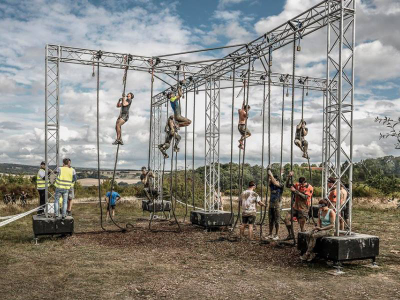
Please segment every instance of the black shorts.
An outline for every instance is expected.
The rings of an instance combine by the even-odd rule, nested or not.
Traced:
[[[348,201],[342,211],[342,217],[346,220],[348,220],[350,217],[350,206]]]
[[[251,133],[247,127],[246,129],[246,124],[238,124],[238,130],[242,136],[249,135],[251,135]]]
[[[113,209],[114,210],[116,206],[117,205],[111,205],[111,209]],[[110,206],[108,204],[107,207],[107,211],[108,211]]]
[[[256,216],[252,215],[245,215],[247,216],[242,216],[242,223],[245,224],[254,224],[256,219]]]
[[[121,114],[119,117],[119,119],[121,119],[125,121],[126,123],[128,121],[129,117],[129,115],[127,114]]]
[[[280,213],[281,209],[279,205],[270,205],[268,212],[269,222],[269,224],[274,224],[278,225],[280,221]]]

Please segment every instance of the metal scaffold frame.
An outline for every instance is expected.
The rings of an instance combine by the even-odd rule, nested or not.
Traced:
[[[125,59],[128,54],[54,45],[46,45],[45,110],[45,150],[46,172],[46,203],[55,196],[49,190],[49,178],[54,178],[56,169],[59,165],[59,144],[60,64],[64,63],[122,69],[141,71],[153,74],[155,78],[167,84],[170,88],[152,97],[151,123],[149,146],[150,150],[149,163],[156,175],[155,186],[162,196],[162,178],[163,161],[157,147],[162,142],[164,122],[162,106],[169,101],[166,96],[170,91],[176,91],[179,84],[175,78],[178,73],[191,78],[183,86],[183,92],[199,90],[205,92],[206,121],[205,126],[205,189],[204,210],[212,211],[219,208],[215,201],[219,194],[220,175],[219,171],[220,129],[220,89],[231,88],[223,84],[235,80],[240,83],[242,74],[248,70],[248,87],[262,85],[269,81],[271,86],[292,86],[293,90],[304,86],[299,83],[300,76],[285,75],[285,81],[281,82],[282,74],[274,73],[268,74],[268,66],[272,58],[272,53],[285,46],[297,42],[304,37],[322,28],[327,28],[327,62],[326,78],[322,79],[308,77],[308,89],[324,91],[323,140],[323,186],[324,196],[328,196],[331,191],[327,186],[327,180],[330,176],[337,178],[335,187],[338,195],[336,211],[341,212],[348,202],[351,211],[352,193],[353,143],[354,58],[355,34],[355,0],[325,0],[247,44],[238,45],[163,55],[152,57],[132,55],[132,60]],[[208,59],[193,62],[169,59],[168,57],[190,53],[234,47],[238,48],[222,58]],[[348,197],[340,206],[340,185],[348,184]],[[262,67],[263,71],[244,68],[250,62],[253,66]],[[336,235],[339,235],[340,214],[337,215]],[[351,233],[351,212],[350,219],[347,223],[346,232]]]

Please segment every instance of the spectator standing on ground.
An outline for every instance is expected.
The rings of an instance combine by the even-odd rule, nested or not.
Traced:
[[[241,238],[244,235],[245,227],[248,227],[249,233],[249,239],[252,240],[253,238],[253,226],[255,222],[256,218],[256,203],[262,206],[266,206],[261,200],[258,194],[254,191],[256,187],[254,181],[250,181],[248,189],[245,191],[243,191],[239,197],[239,204],[242,208],[242,224],[240,227],[240,234]]]
[[[115,212],[116,202],[120,200],[121,198],[121,197],[117,192],[113,191],[112,194],[111,198],[110,196],[110,192],[107,192],[106,195],[105,199],[107,204],[107,208],[106,221],[108,221],[109,214],[113,215],[112,216],[113,219],[115,215]],[[111,208],[111,212],[109,211]]]
[[[291,189],[292,194],[294,194],[295,200],[293,206],[293,217],[296,217],[300,226],[300,231],[303,232],[305,231],[305,224],[308,218],[309,210],[311,204],[311,200],[313,193],[313,187],[307,182],[305,177],[300,177],[299,182],[292,185],[289,183],[295,172],[290,171],[287,179],[286,186]],[[291,220],[291,214],[289,211],[285,219],[285,223],[289,233],[287,239],[293,239],[291,223],[290,218]]]
[[[268,174],[268,181],[270,189],[270,198],[268,214],[269,220],[269,234],[268,239],[278,240],[279,238],[278,234],[279,230],[280,217],[281,205],[281,199],[284,189],[284,185],[279,182],[277,178],[275,178],[271,171],[271,170],[268,166],[267,170]],[[275,226],[275,235],[273,235],[273,229]]]

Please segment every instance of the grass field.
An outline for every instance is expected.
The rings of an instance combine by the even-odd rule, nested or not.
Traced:
[[[74,206],[75,234],[70,237],[59,238],[41,237],[37,246],[32,242],[32,224],[30,216],[1,228],[0,229],[0,299],[289,299],[400,299],[400,211],[393,209],[385,210],[379,209],[357,208],[353,209],[353,227],[356,232],[375,234],[380,237],[380,255],[377,260],[379,268],[374,269],[364,266],[371,261],[350,262],[344,265],[345,275],[335,276],[327,274],[333,268],[323,261],[306,264],[301,262],[297,250],[291,247],[280,248],[270,244],[266,245],[248,241],[230,242],[225,239],[227,232],[206,232],[183,221],[184,209],[180,208],[178,212],[182,232],[176,233],[177,226],[165,221],[155,221],[153,225],[154,232],[148,231],[148,223],[144,218],[137,202],[126,202],[118,205],[116,219],[122,223],[129,222],[135,224],[134,229],[126,233],[104,233],[99,226],[99,207],[94,204],[78,204]],[[1,215],[17,213],[23,209],[2,208]],[[286,235],[286,230],[281,229],[281,237]],[[111,224],[107,222],[107,228],[116,229]]]

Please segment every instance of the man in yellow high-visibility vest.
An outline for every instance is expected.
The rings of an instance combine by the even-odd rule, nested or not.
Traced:
[[[36,178],[36,184],[39,195],[39,205],[41,206],[45,204],[45,163],[46,162],[42,161],[38,172]],[[38,211],[38,215],[42,215],[44,212],[44,208],[40,208]]]
[[[68,167],[71,168],[73,171],[73,181],[70,189],[68,193],[68,199],[67,212],[67,216],[72,216],[72,201],[75,197],[75,195],[74,186],[77,180],[77,177],[75,169],[71,167],[71,161],[69,158]]]
[[[54,208],[55,212],[55,217],[59,217],[59,199],[61,195],[63,197],[62,214],[62,218],[64,219],[66,215],[68,199],[68,194],[73,182],[73,169],[68,166],[69,162],[69,158],[63,158],[63,166],[57,169],[57,173],[58,173],[55,184],[56,189],[55,194]]]

